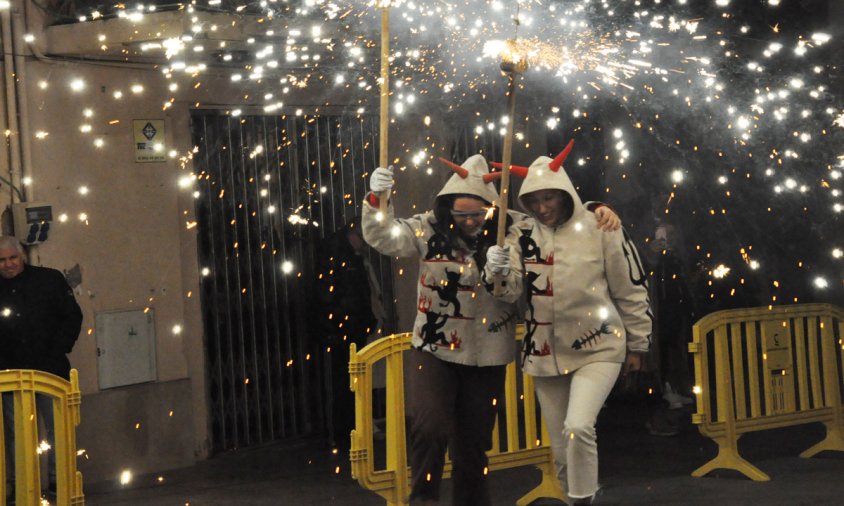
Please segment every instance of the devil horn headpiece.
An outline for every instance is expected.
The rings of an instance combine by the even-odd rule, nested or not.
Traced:
[[[482,176],[484,183],[489,183],[500,179],[503,173],[499,172],[495,172],[493,173],[489,173]]]
[[[549,167],[553,172],[557,172],[560,168],[567,157],[572,150],[574,141],[573,142],[573,138],[562,151],[549,163]]]
[[[441,157],[439,157],[439,160],[451,169],[462,178],[464,179],[468,177],[469,173],[467,169],[448,160]]]
[[[469,174],[468,170],[463,167],[441,157],[438,159],[457,173],[460,177],[465,179]],[[496,173],[489,173],[482,176],[484,183],[489,183],[497,180],[501,178],[501,173],[500,172]]]
[[[515,165],[510,165],[510,172],[522,178],[526,178],[528,171],[528,167],[521,166]],[[491,162],[490,164],[494,167],[501,169],[503,168],[503,164],[499,162]],[[502,173],[498,172],[497,175]]]

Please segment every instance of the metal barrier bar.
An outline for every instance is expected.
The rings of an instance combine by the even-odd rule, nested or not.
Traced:
[[[702,434],[711,438],[718,444],[719,451],[716,457],[693,472],[692,476],[700,477],[718,468],[736,470],[757,481],[768,481],[770,477],[738,455],[737,440],[744,433],[815,422],[824,423],[827,433],[825,439],[800,454],[806,458],[825,450],[844,451],[844,418],[842,404],[842,383],[844,379],[844,338],[842,334],[843,310],[829,303],[770,307],[722,311],[708,315],[695,324],[689,350],[694,355],[697,405],[693,420]]]
[[[545,432],[543,436],[538,437],[536,430],[537,424],[536,416],[537,408],[537,402],[532,377],[525,375],[525,381],[523,394],[524,398],[523,402],[525,412],[530,416],[526,416],[525,429],[526,446],[529,448],[537,448],[541,446],[541,441],[546,441],[550,443],[550,439]],[[543,422],[541,425],[544,431],[545,426]],[[515,364],[512,366],[515,368]]]
[[[742,324],[729,324],[729,329],[731,341],[732,359],[732,370],[735,381],[733,381],[735,405],[735,410],[737,419],[743,419],[747,418],[746,407],[745,391],[744,387],[745,381],[743,366],[745,362],[745,357],[743,351],[741,330]]]
[[[518,372],[516,368],[515,362],[510,362],[506,368],[505,391],[505,400],[507,436],[507,449],[518,448],[518,432],[511,429],[518,426],[518,410],[517,387],[516,381]],[[492,448],[495,453],[500,452],[500,448]],[[500,439],[496,437],[495,444],[497,444]],[[498,426],[498,420],[496,420],[496,426]]]
[[[792,318],[790,321],[794,336],[794,346],[796,353],[797,360],[796,369],[797,373],[795,377],[799,388],[799,410],[803,411],[811,408],[809,396],[808,379],[807,362],[804,330],[802,318]]]
[[[821,364],[818,346],[818,334],[817,329],[819,322],[817,318],[811,318],[808,322],[807,336],[809,348],[808,352],[809,364]],[[811,388],[813,403],[813,407],[820,407],[825,404],[822,393],[822,388],[823,384],[821,378],[821,370],[817,367],[810,367],[809,373],[810,373]]]
[[[386,500],[388,506],[405,506],[410,492],[406,444],[403,363],[403,353],[410,349],[411,333],[404,333],[384,337],[359,350],[352,343],[349,363],[350,387],[355,393],[356,425],[352,432],[350,456],[353,476],[361,486],[376,493]],[[516,505],[525,506],[540,497],[564,499],[565,495],[559,483],[546,429],[543,422],[541,439],[536,437],[537,412],[532,380],[528,375],[521,375],[524,392],[523,399],[519,399],[517,382],[519,375],[514,362],[507,366],[505,383],[504,426],[507,449],[500,448],[501,420],[496,420],[493,447],[487,454],[489,458],[489,471],[532,465],[537,466],[541,472],[541,483],[518,501]],[[386,400],[387,404],[386,435],[386,464],[384,469],[375,469],[372,411],[372,365],[381,360],[386,360]],[[520,445],[519,402],[522,406],[524,430],[526,435],[525,445]],[[450,477],[451,462],[446,462],[444,477]]]
[[[78,373],[74,368],[70,373],[70,381],[48,373],[31,370],[0,370],[0,393],[13,395],[15,464],[15,502],[20,505],[33,505],[41,503],[41,477],[40,473],[38,421],[36,395],[46,396],[52,401],[55,440],[50,451],[55,452],[56,479],[56,506],[79,506],[85,503],[82,485],[82,474],[76,469],[76,428],[80,422],[80,411],[81,395],[78,383]],[[5,451],[8,443],[5,439],[5,424],[0,416],[0,452],[3,456],[0,467],[0,504],[6,505],[6,474]]]
[[[758,352],[757,352],[759,344],[755,324],[746,324],[745,327],[747,351],[746,353],[749,372],[748,377],[749,382],[750,404],[750,417],[755,418],[761,416],[761,390],[759,380],[760,370]]]

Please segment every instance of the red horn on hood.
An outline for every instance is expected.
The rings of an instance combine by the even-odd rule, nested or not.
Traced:
[[[528,171],[528,167],[521,166],[515,165],[510,165],[510,172],[522,178],[526,178]],[[491,162],[490,164],[494,167],[501,169],[503,168],[503,164],[499,162]]]
[[[502,172],[496,172],[492,173],[489,173],[482,176],[484,183],[489,183],[500,179],[502,175]]]
[[[554,172],[558,171],[569,154],[573,146],[574,142],[572,138],[567,145],[549,164],[549,168]]]
[[[469,174],[468,170],[465,168],[452,162],[441,157],[437,157],[440,161],[449,167],[457,174],[462,178],[467,178]]]

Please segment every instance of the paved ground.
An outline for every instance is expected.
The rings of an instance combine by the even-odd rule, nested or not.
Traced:
[[[823,437],[824,429],[818,424],[747,434],[740,440],[740,451],[745,458],[771,476],[770,482],[753,482],[733,472],[722,472],[702,478],[692,478],[689,473],[716,455],[716,444],[700,436],[695,426],[686,425],[677,437],[651,437],[643,427],[642,414],[628,405],[618,404],[604,409],[599,424],[602,493],[596,504],[603,506],[618,505],[844,505],[844,453],[826,453],[814,459],[801,459],[797,454]],[[363,489],[350,478],[348,462],[338,455],[333,455],[315,441],[298,441],[220,455],[191,468],[165,472],[158,475],[138,477],[127,488],[109,482],[86,486],[86,505],[150,506],[285,505],[384,505],[385,501]],[[511,505],[539,482],[539,472],[533,469],[524,468],[491,473],[494,505]],[[561,503],[543,500],[535,502],[535,506]],[[444,497],[450,497],[447,483]]]

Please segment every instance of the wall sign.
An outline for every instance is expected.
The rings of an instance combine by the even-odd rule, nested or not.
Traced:
[[[143,119],[139,120],[133,120],[133,125],[135,149],[135,161],[138,163],[155,162],[162,162],[166,161],[164,120]]]

